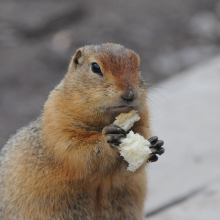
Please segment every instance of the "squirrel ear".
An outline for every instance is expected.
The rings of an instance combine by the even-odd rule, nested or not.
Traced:
[[[73,57],[73,62],[76,64],[80,64],[81,66],[83,62],[82,55],[82,50],[80,49],[78,49]]]
[[[72,72],[74,68],[76,68],[78,64],[81,65],[82,65],[83,61],[82,54],[82,50],[81,48],[77,50],[73,57],[71,62],[69,66],[69,71]]]

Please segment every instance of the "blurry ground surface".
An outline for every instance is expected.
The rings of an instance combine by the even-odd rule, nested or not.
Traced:
[[[163,92],[163,96],[152,91],[149,95],[149,99],[155,98],[156,102],[148,101],[151,107],[152,125],[153,133],[157,135],[165,141],[165,152],[156,163],[151,163],[148,172],[149,180],[149,193],[146,206],[146,210],[149,216],[148,220],[195,220],[199,219],[204,220],[220,220],[220,162],[219,158],[220,152],[220,138],[219,134],[220,128],[220,119],[219,115],[220,109],[220,56],[211,61],[201,64],[197,67],[186,71],[164,82],[157,85],[158,89]]]
[[[10,134],[14,133],[16,129],[28,123],[39,115],[47,95],[62,78],[66,71],[71,57],[77,48],[87,44],[98,44],[108,42],[120,43],[140,54],[142,62],[141,67],[142,73],[150,84],[154,84],[188,67],[205,60],[219,53],[220,39],[220,4],[218,0],[192,0],[188,1],[182,0],[147,0],[139,0],[135,1],[127,0],[102,0],[88,1],[82,0],[78,1],[66,0],[61,1],[43,0],[36,1],[22,0],[18,1],[12,0],[0,0],[0,147],[7,140]]]

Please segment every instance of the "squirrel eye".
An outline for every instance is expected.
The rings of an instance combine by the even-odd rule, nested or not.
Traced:
[[[97,74],[103,76],[103,75],[99,66],[97,63],[92,63],[92,71]]]

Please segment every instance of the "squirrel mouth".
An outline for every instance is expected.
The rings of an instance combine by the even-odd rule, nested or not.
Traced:
[[[125,105],[121,105],[119,106],[111,106],[105,107],[105,110],[116,109],[121,109],[128,108],[133,109],[134,107],[133,106]]]

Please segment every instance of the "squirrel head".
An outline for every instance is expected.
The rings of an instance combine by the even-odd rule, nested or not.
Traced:
[[[136,53],[117,44],[107,43],[108,44],[86,46],[78,49],[73,57],[69,67],[68,72],[61,84],[55,89],[55,93],[59,95],[61,105],[65,114],[91,125],[95,124],[100,127],[108,125],[114,121],[117,115],[128,112],[133,109],[141,112],[146,104],[146,85],[139,71],[140,58]]]

